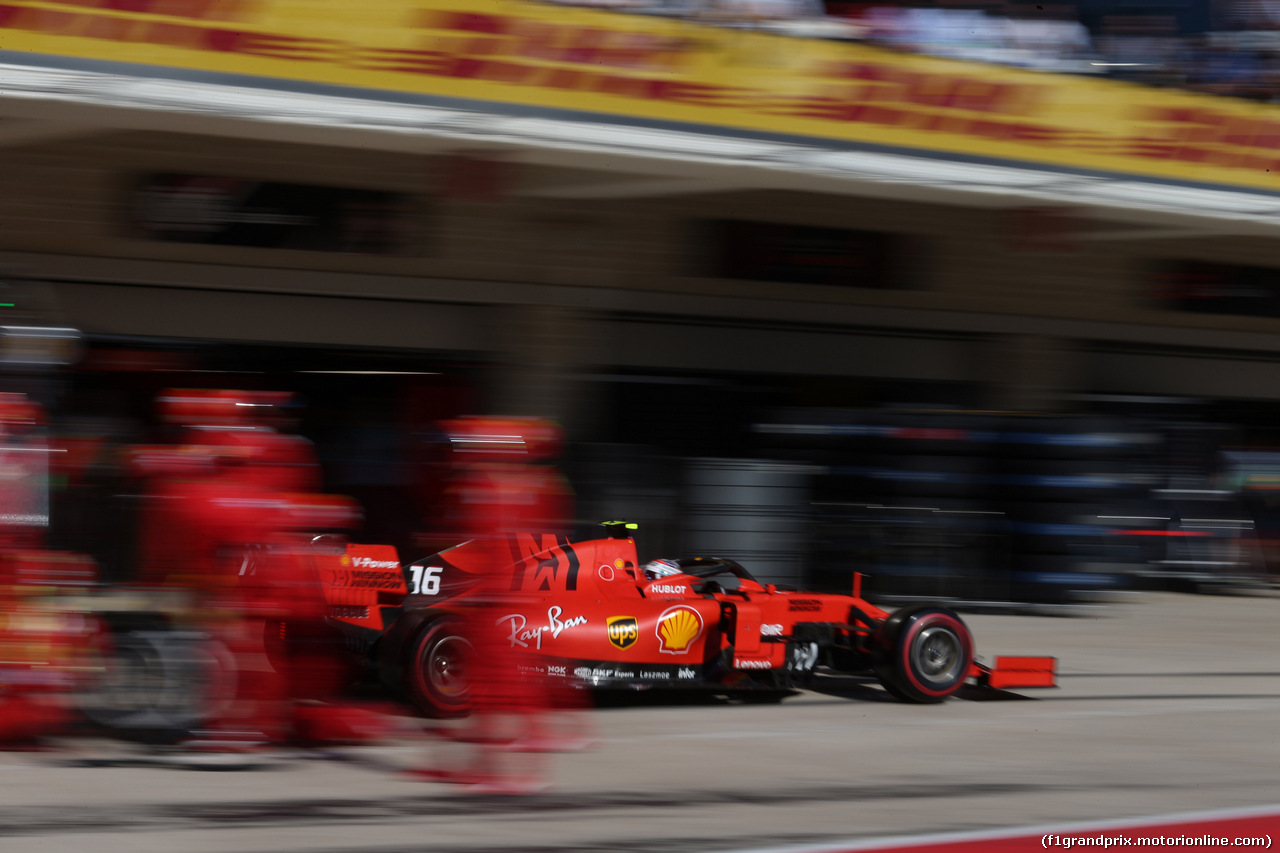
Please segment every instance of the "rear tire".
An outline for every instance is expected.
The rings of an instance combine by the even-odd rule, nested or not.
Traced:
[[[973,644],[971,634],[958,615],[948,609],[926,605],[901,609],[894,613],[877,631],[876,640],[875,673],[887,691],[903,701],[923,704],[940,703],[956,693],[966,682],[973,660]]]
[[[472,689],[470,673],[475,649],[464,633],[462,621],[454,617],[445,616],[426,622],[408,648],[406,664],[406,688],[410,701],[425,715],[438,718],[464,716],[470,711]]]

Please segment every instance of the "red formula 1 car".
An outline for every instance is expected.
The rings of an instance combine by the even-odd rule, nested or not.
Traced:
[[[497,623],[510,647],[533,656],[547,677],[590,688],[702,688],[754,698],[773,698],[806,683],[817,668],[840,673],[873,672],[889,693],[907,702],[943,702],[971,679],[995,687],[1054,686],[1053,658],[1001,658],[991,668],[975,662],[972,635],[956,613],[938,606],[911,606],[889,613],[854,595],[803,593],[757,582],[741,565],[726,559],[702,557],[663,562],[666,575],[652,579],[642,570],[626,523],[610,522],[607,537],[579,543],[554,535],[521,535],[510,538],[511,562],[501,573],[501,584],[511,591],[511,609]],[[377,658],[383,680],[403,690],[424,713],[445,716],[466,712],[469,699],[465,665],[472,650],[465,625],[492,567],[476,565],[481,551],[468,542],[406,566],[401,579],[392,548],[350,545],[322,575],[335,619],[351,637]]]

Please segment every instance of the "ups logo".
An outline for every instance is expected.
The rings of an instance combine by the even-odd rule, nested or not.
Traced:
[[[614,616],[606,619],[608,637],[611,644],[620,649],[624,649],[635,643],[638,638],[638,622],[635,617],[627,616]]]

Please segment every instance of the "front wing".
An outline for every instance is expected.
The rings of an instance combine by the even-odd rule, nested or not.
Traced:
[[[1055,657],[1021,656],[999,656],[994,659],[994,666],[989,666],[975,662],[971,668],[970,676],[980,686],[986,686],[994,689],[1056,687],[1057,661]]]

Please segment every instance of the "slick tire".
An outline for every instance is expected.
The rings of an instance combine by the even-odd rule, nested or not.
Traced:
[[[152,743],[171,743],[188,736],[192,731],[223,714],[235,696],[239,675],[235,659],[222,643],[199,632],[160,630],[136,630],[101,636],[95,644],[96,672],[76,698],[79,713],[92,725],[122,737]]]
[[[465,716],[470,711],[472,690],[470,674],[474,651],[473,645],[463,632],[463,622],[455,617],[443,616],[424,623],[407,649],[405,672],[405,686],[409,700],[425,715],[438,718]]]
[[[874,669],[879,680],[888,692],[902,701],[920,704],[941,703],[956,693],[965,684],[973,659],[973,643],[971,634],[959,616],[947,609],[926,604],[897,610],[877,631]]]

